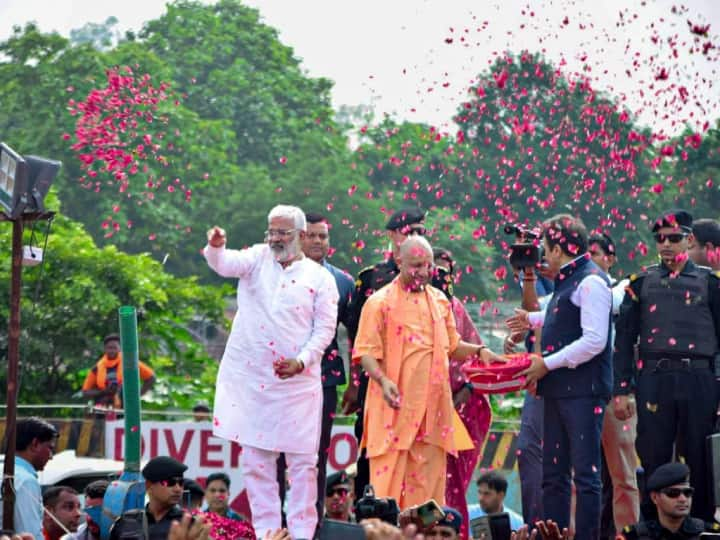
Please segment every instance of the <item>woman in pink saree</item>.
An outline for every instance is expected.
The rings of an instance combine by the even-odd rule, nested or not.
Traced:
[[[488,398],[474,390],[460,369],[462,362],[450,359],[450,379],[455,407],[467,430],[474,445],[474,449],[460,451],[457,458],[450,455],[447,456],[446,504],[458,510],[463,516],[463,526],[461,530],[461,539],[467,540],[469,527],[466,493],[479,460],[481,450],[484,444],[491,424],[492,414]],[[481,344],[482,340],[465,308],[459,299],[449,293],[458,333],[462,339],[471,343]],[[434,248],[434,263],[448,272],[449,276],[453,276],[454,262],[450,253],[442,248]],[[452,293],[451,285],[445,292]]]

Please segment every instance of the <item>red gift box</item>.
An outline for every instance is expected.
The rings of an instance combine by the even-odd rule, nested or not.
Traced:
[[[518,353],[503,356],[508,360],[507,363],[495,363],[487,365],[475,363],[463,365],[462,370],[466,375],[476,390],[482,393],[491,393],[499,394],[513,392],[522,389],[525,383],[525,377],[513,378],[516,374],[528,368],[531,364],[531,358],[529,353]]]

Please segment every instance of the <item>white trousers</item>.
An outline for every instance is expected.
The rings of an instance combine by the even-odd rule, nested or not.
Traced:
[[[277,460],[280,453],[243,445],[241,456],[243,475],[252,514],[252,524],[259,539],[269,530],[274,531],[281,527],[281,505],[277,480]],[[316,507],[317,497],[317,454],[302,454],[285,452],[290,487],[287,493],[287,525],[293,540],[313,538],[318,520]]]

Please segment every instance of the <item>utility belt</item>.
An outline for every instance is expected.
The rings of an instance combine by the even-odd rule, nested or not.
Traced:
[[[642,366],[640,372],[666,371],[701,370],[706,370],[715,371],[715,359],[710,357],[671,357],[658,354],[643,355],[641,352],[640,357],[642,360]]]

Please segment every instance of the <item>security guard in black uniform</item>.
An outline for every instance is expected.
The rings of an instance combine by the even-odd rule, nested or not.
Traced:
[[[627,540],[688,540],[699,539],[701,533],[706,532],[716,533],[720,532],[720,526],[716,523],[707,523],[699,519],[689,517],[690,510],[693,494],[693,488],[688,484],[689,468],[683,463],[668,463],[658,467],[648,480],[647,487],[653,502],[657,509],[658,519],[645,521],[624,528],[621,535]]]
[[[623,421],[636,412],[627,395],[635,390],[638,416],[636,449],[647,477],[673,458],[673,450],[690,468],[690,483],[694,489],[692,516],[711,521],[714,509],[709,483],[708,461],[705,453],[707,436],[713,433],[718,401],[714,370],[714,360],[720,341],[720,277],[708,268],[697,266],[688,259],[688,247],[691,235],[692,216],[683,210],[674,210],[661,215],[651,226],[662,263],[631,277],[616,324],[614,367],[615,377],[613,406],[616,417]],[[645,491],[641,507],[646,518],[654,514],[654,510]],[[638,350],[637,364],[634,355],[636,346]]]
[[[382,287],[388,284],[400,273],[395,259],[399,252],[400,245],[410,235],[425,235],[426,230],[424,224],[425,212],[418,207],[401,209],[392,214],[386,225],[387,234],[391,243],[392,255],[385,261],[361,270],[356,281],[356,287],[348,307],[347,328],[350,341],[354,342],[357,333],[361,312],[367,298]],[[342,403],[344,415],[357,411],[357,417],[355,425],[355,434],[358,441],[362,438],[363,426],[364,400],[368,384],[368,378],[359,365],[351,367],[351,376]],[[356,499],[362,498],[365,486],[369,483],[369,464],[363,450],[358,459],[355,483]],[[442,269],[437,269],[432,280],[432,285],[444,291],[448,296],[452,295],[452,276]]]
[[[168,536],[172,522],[181,520],[184,512],[179,505],[183,494],[183,474],[187,470],[187,466],[170,457],[164,456],[159,456],[150,460],[142,470],[142,474],[146,481],[146,493],[148,500],[143,516],[127,515],[132,513],[127,513],[117,519],[110,532],[110,540],[117,540],[121,538],[123,533],[127,534],[129,528],[135,529],[137,525],[137,518],[142,519],[141,528],[146,528],[147,532],[144,536],[146,540],[166,540]]]

